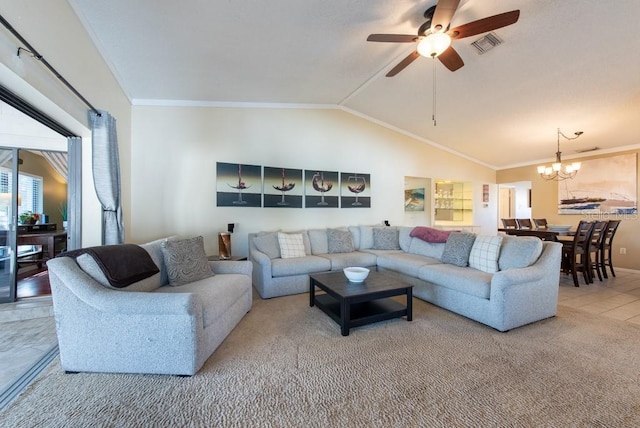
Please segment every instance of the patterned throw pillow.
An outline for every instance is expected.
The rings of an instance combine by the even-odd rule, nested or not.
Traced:
[[[302,234],[289,234],[278,232],[278,240],[280,248],[281,257],[284,259],[289,258],[306,257],[304,242]]]
[[[373,228],[373,249],[380,250],[400,250],[398,231],[395,227],[382,227],[380,228]]]
[[[499,269],[498,262],[503,236],[477,236],[473,244],[469,258],[469,267],[489,273],[496,273]]]
[[[162,243],[162,250],[169,280],[169,285],[174,286],[182,285],[197,281],[214,275],[209,264],[204,248],[204,241],[202,236],[186,239],[171,239],[167,240]]]
[[[468,266],[469,257],[476,235],[472,233],[464,232],[452,232],[447,241],[444,248],[441,260],[444,263],[452,264],[457,266],[464,267]]]
[[[336,229],[327,229],[328,249],[328,254],[339,253],[348,253],[354,251],[353,241],[352,240],[351,233],[348,231]]]

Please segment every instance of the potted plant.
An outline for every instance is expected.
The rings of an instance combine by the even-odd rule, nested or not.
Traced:
[[[31,211],[27,211],[25,212],[20,214],[19,217],[19,223],[25,225],[31,225],[36,223],[39,219],[39,214],[33,213]]]
[[[67,208],[67,203],[65,202],[61,202],[59,206],[59,211],[61,215],[63,228],[65,230],[67,230],[68,213]]]

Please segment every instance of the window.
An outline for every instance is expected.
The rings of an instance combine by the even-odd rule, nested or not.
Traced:
[[[18,215],[25,212],[30,211],[34,213],[43,213],[43,178],[41,177],[25,173],[19,173],[18,192],[19,198]],[[11,171],[4,168],[0,168],[0,193],[8,193],[12,186],[11,182],[12,178]]]

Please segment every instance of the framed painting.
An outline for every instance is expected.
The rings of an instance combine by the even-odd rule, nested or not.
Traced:
[[[302,208],[303,194],[303,189],[302,170],[276,167],[264,167],[263,178],[264,207],[279,208]]]
[[[424,211],[425,193],[425,188],[418,188],[416,189],[405,189],[405,202],[404,206],[405,212],[417,212]]]
[[[637,214],[637,154],[627,154],[583,161],[578,174],[572,179],[563,180],[558,183],[558,214],[607,214],[612,215]]]
[[[370,174],[354,173],[344,172],[340,174],[341,208],[371,208],[371,192]]]
[[[216,184],[217,206],[221,207],[225,206],[240,207],[261,207],[262,203],[262,189],[261,166],[218,162],[216,165]]]
[[[311,170],[305,170],[305,208],[338,208],[339,204],[339,176],[338,172],[331,171]]]

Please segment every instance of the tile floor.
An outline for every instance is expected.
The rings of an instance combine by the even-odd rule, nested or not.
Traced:
[[[24,299],[17,303],[0,305],[0,393],[56,344],[55,328],[50,297]],[[640,325],[640,271],[623,270],[617,269],[615,279],[610,274],[609,279],[602,282],[596,280],[593,284],[585,285],[580,277],[580,287],[574,287],[571,276],[561,275],[559,294],[559,304],[607,317]]]

